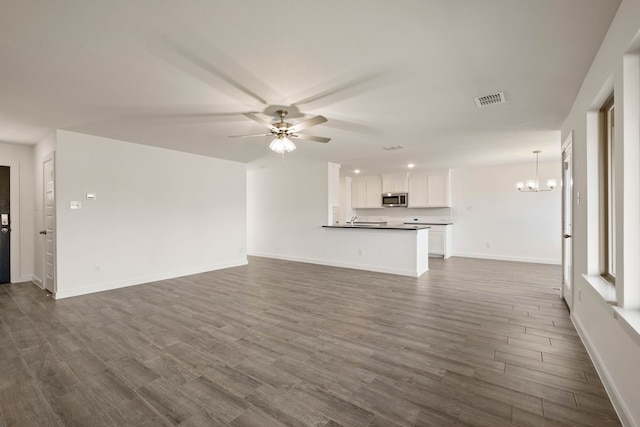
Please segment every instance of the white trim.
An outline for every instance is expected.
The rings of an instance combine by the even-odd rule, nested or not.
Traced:
[[[591,359],[602,382],[609,398],[623,426],[634,427],[640,427],[628,416],[629,412],[625,404],[617,390],[614,383],[609,380],[609,375],[596,348],[591,341],[579,320],[572,313],[570,317]]]
[[[610,306],[617,305],[616,294],[616,289],[614,285],[609,282],[599,275],[591,275],[583,274],[582,276],[585,280],[594,290],[601,298],[599,300],[605,303]]]
[[[474,258],[483,259],[498,260],[520,262],[535,263],[542,264],[546,264],[561,265],[561,259],[533,258],[521,257],[517,257],[502,255],[493,255],[478,253],[472,253],[454,252],[451,256],[459,257]]]
[[[638,345],[640,345],[640,311],[636,310],[629,309],[625,309],[618,307],[613,307],[614,313],[614,317],[618,316],[617,317],[618,321],[622,326],[622,327],[628,334],[636,343]]]
[[[413,277],[419,277],[423,274],[418,274],[415,270],[391,268],[362,264],[349,263],[339,262],[328,260],[317,259],[273,254],[252,251],[247,254],[252,256],[277,259],[298,262],[344,268],[348,268],[375,272],[392,274]]]
[[[245,256],[238,259],[220,264],[215,264],[196,268],[192,268],[159,274],[150,276],[146,276],[129,279],[80,288],[72,289],[66,289],[62,291],[57,290],[53,297],[56,299],[60,299],[106,291],[158,281],[165,280],[222,269],[240,266],[249,264]]]
[[[572,129],[564,140],[561,147],[561,152],[564,152],[567,148],[571,146],[573,142],[573,133],[574,133],[573,129]]]
[[[12,282],[14,283],[32,282],[32,275],[23,275],[18,277],[16,282]]]
[[[40,279],[34,275],[31,278],[31,282],[32,282],[39,287],[39,288],[44,289],[44,286],[41,279]]]

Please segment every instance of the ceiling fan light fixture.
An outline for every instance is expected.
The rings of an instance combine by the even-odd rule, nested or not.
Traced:
[[[283,136],[281,137],[279,136],[272,141],[269,146],[270,149],[279,154],[282,154],[290,152],[296,149],[295,144],[288,138]]]

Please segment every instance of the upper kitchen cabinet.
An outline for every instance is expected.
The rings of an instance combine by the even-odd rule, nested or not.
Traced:
[[[450,170],[435,171],[417,174],[412,173],[408,180],[408,208],[424,208],[447,207],[451,207],[451,184],[450,186],[451,177]]]
[[[403,173],[401,174],[382,174],[382,189],[381,193],[408,193],[408,173]]]
[[[356,177],[352,178],[352,192],[351,196],[352,202],[352,208],[381,208],[382,181],[380,176],[366,176],[362,177]]]

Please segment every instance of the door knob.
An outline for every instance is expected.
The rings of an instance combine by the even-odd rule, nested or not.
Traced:
[[[4,226],[1,230],[2,233],[8,233],[9,231],[9,229],[8,228],[4,228]]]
[[[563,237],[564,238],[566,239],[567,238],[573,237],[569,234],[564,234]]]
[[[39,234],[44,235],[48,234],[47,233],[46,230],[41,230],[39,233]]]

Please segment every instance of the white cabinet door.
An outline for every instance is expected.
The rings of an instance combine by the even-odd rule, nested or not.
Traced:
[[[382,193],[404,193],[408,192],[407,173],[403,174],[386,174],[382,175]]]
[[[352,200],[352,208],[366,208],[366,181],[363,176],[362,178],[352,178],[352,192],[351,196]]]
[[[427,207],[427,175],[418,175],[416,176],[410,176],[408,180],[408,207],[412,208]]]
[[[352,178],[352,208],[380,208],[381,206],[382,182],[380,176],[369,176],[365,177]]]
[[[380,208],[382,200],[382,179],[378,176],[370,176],[366,178],[366,208]]]
[[[427,178],[427,207],[450,207],[450,173],[445,174],[430,174]]]
[[[446,240],[444,231],[437,231],[432,228],[429,230],[428,251],[429,255],[440,255],[445,256],[445,244]]]
[[[429,231],[429,238],[428,251],[429,255],[443,256],[444,259],[448,259],[451,255],[452,247],[452,225],[447,225],[431,224]]]

